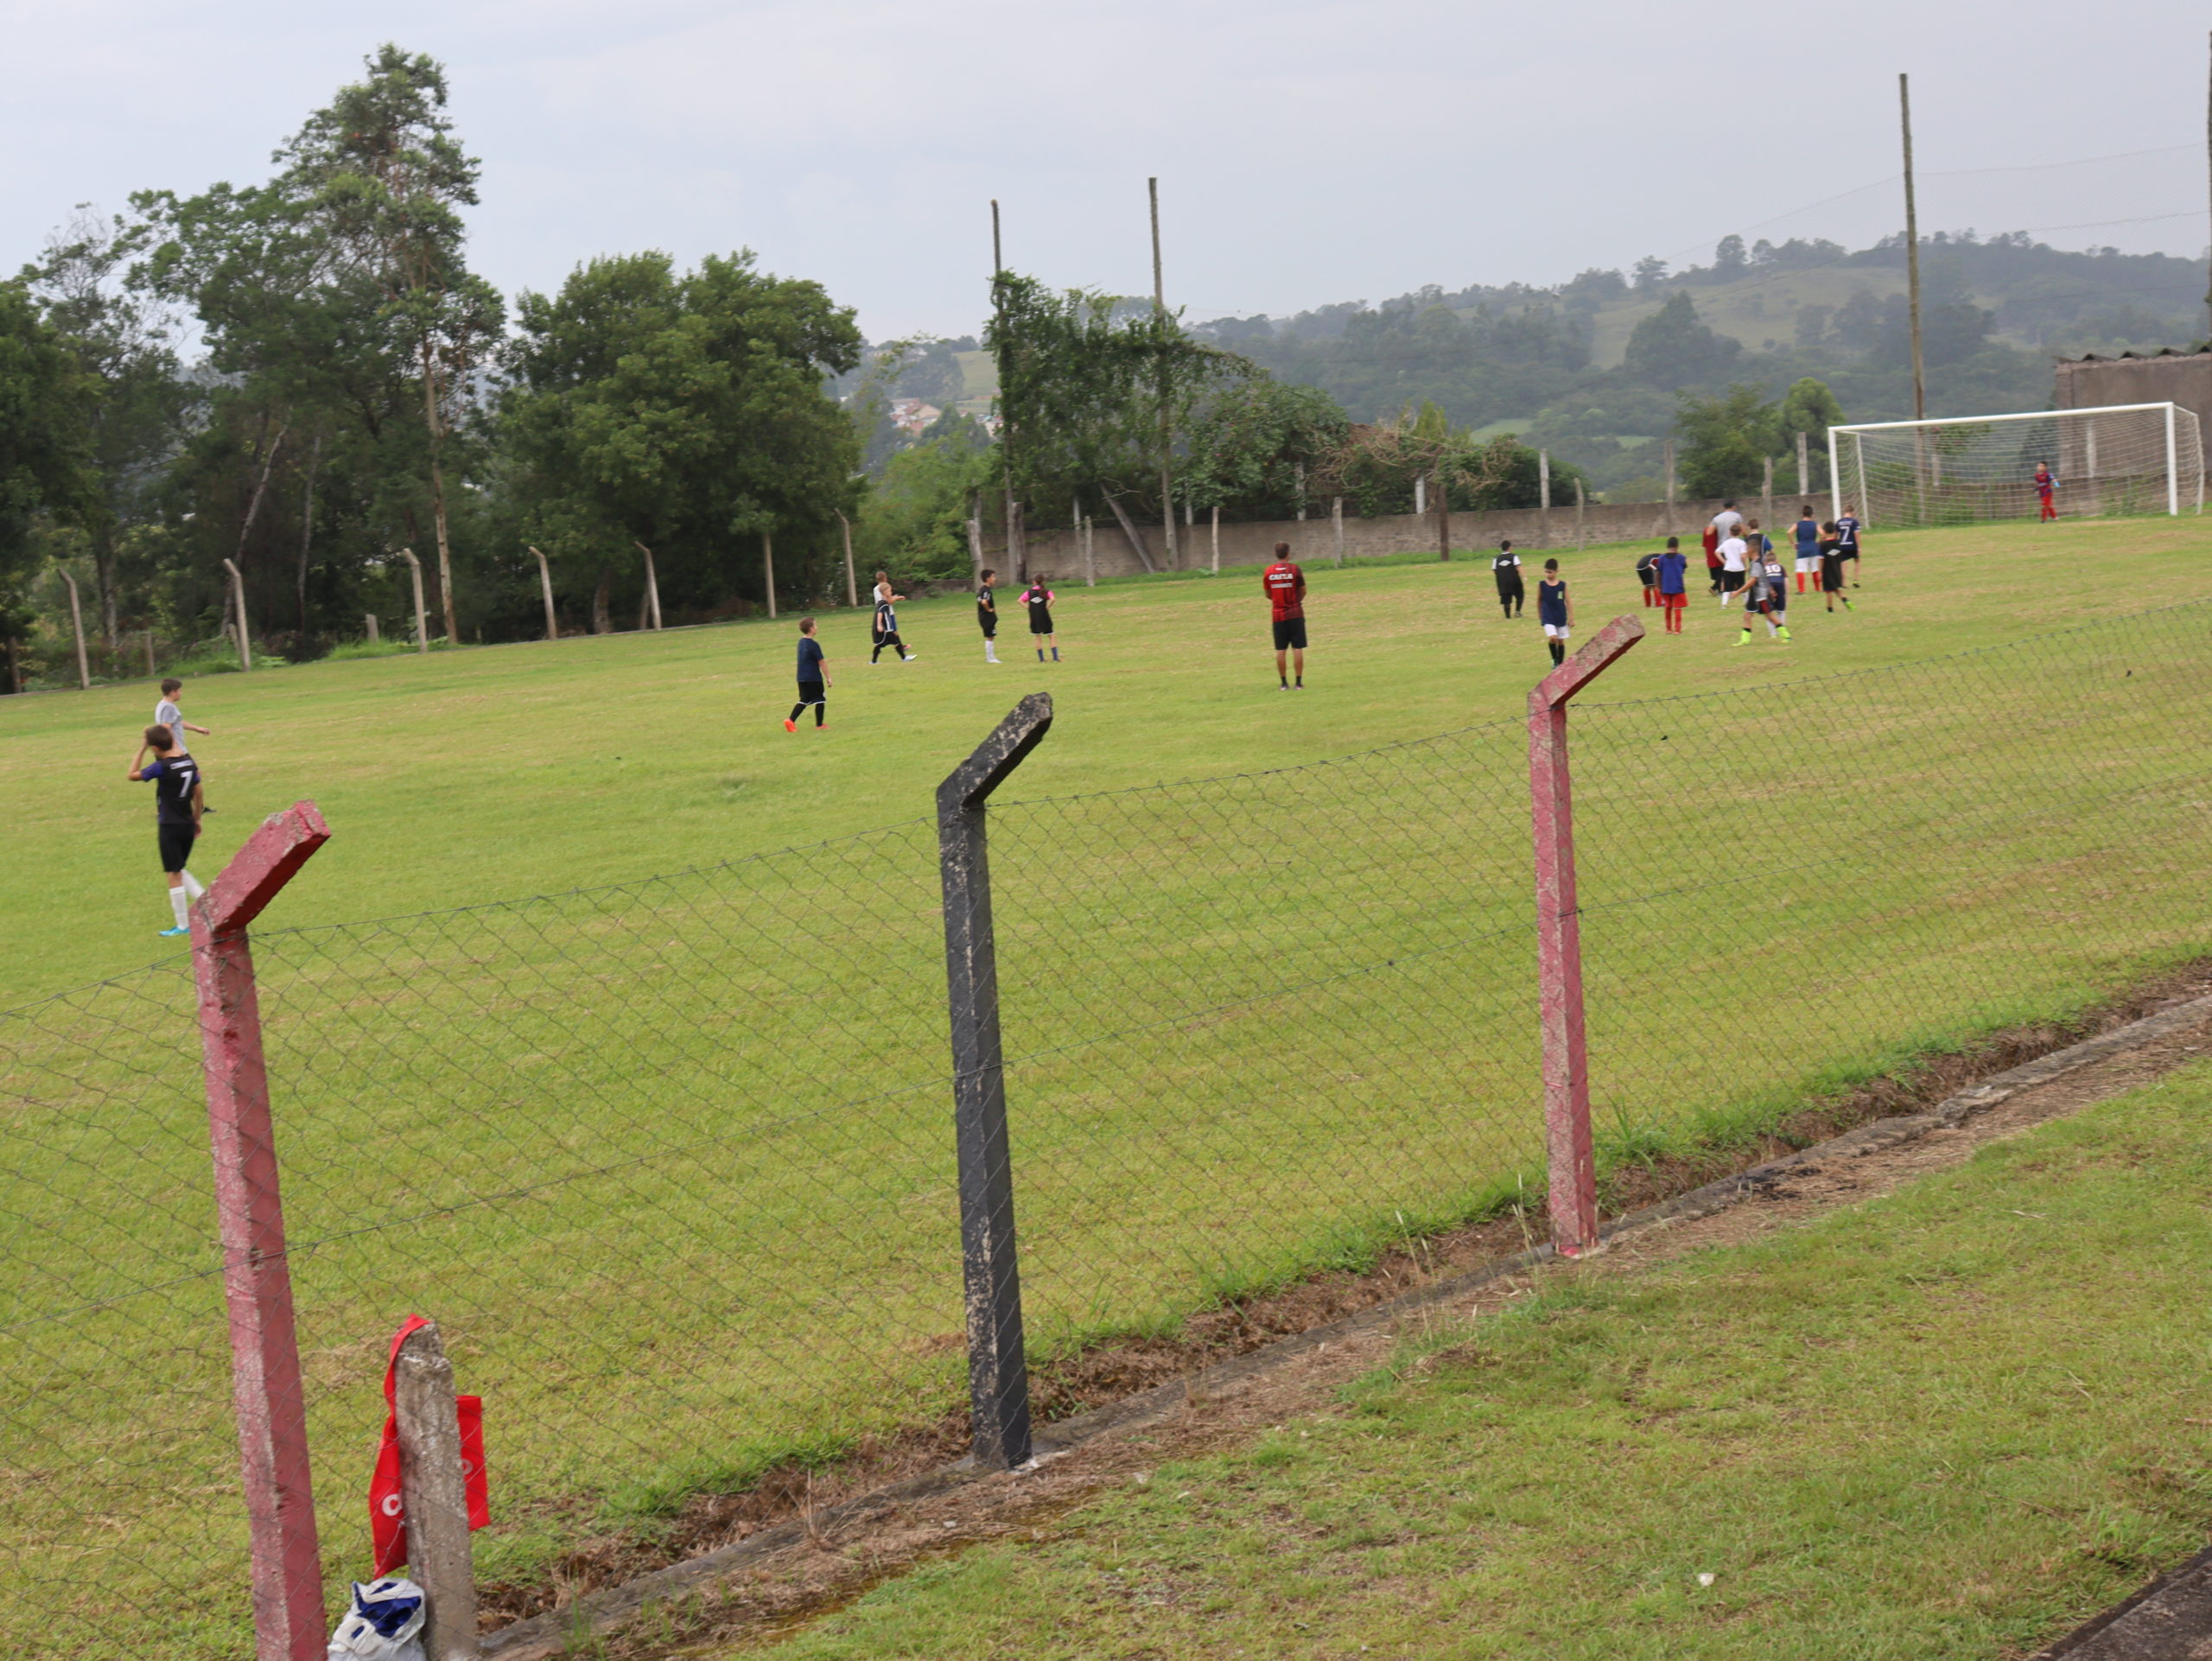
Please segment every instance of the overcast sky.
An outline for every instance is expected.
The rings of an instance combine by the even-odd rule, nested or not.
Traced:
[[[264,178],[270,153],[385,37],[447,62],[461,137],[483,163],[483,205],[473,220],[476,264],[502,288],[550,287],[591,255],[659,246],[684,258],[750,245],[770,270],[820,279],[874,337],[976,328],[989,264],[988,200],[1002,201],[1008,264],[1060,284],[1149,290],[1145,177],[1161,176],[1169,297],[1198,318],[1383,297],[1427,283],[1551,282],[1648,254],[1702,263],[1719,235],[1826,235],[1858,245],[1897,225],[1896,73],[1912,73],[1924,227],[2036,228],[2052,244],[2201,255],[2207,245],[2205,11],[2177,3],[1861,0],[1850,7],[1568,0],[1539,7],[1418,0],[1262,5],[1236,0],[1041,4],[996,0],[399,0],[375,8],[253,0],[3,2],[10,60],[0,269],[14,269],[80,200],[119,208],[132,189]]]

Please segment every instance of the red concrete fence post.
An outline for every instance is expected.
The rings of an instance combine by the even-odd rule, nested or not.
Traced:
[[[327,1622],[279,1176],[248,926],[330,834],[313,803],[301,802],[262,824],[193,910],[193,944],[243,1482],[250,1526],[257,1661],[321,1661],[327,1651]]]
[[[1544,678],[1529,694],[1530,766],[1549,1208],[1554,1246],[1563,1257],[1582,1256],[1599,1244],[1567,735],[1567,700],[1645,635],[1643,627],[1633,616],[1619,616]]]

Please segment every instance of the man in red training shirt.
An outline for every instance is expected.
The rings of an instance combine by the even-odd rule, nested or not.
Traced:
[[[1306,585],[1300,568],[1288,558],[1291,550],[1288,543],[1279,542],[1274,550],[1277,558],[1263,573],[1263,588],[1271,603],[1274,647],[1281,690],[1294,690],[1291,674],[1295,673],[1295,690],[1302,690],[1303,659],[1307,640],[1302,604]],[[1292,659],[1287,667],[1286,654]]]

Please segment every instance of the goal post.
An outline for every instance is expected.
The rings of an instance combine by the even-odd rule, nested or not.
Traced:
[[[1907,528],[2039,518],[2044,511],[2036,474],[2040,465],[2052,474],[2051,512],[2066,519],[2202,512],[2205,484],[2202,438],[2196,412],[2170,402],[2066,410],[1840,425],[1827,429],[1834,512],[1853,506],[1865,524]]]

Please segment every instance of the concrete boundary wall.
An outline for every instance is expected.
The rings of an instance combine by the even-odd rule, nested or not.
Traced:
[[[1501,538],[1511,538],[1521,553],[1681,535],[1695,556],[1695,540],[1722,504],[1718,500],[1665,503],[1589,504],[1579,512],[1573,505],[1540,509],[1456,512],[1449,516],[1453,557],[1485,557]],[[1224,566],[1258,566],[1272,562],[1275,543],[1287,542],[1298,563],[1316,566],[1335,562],[1338,550],[1337,527],[1326,512],[1303,521],[1222,523],[1219,560]],[[1343,555],[1346,561],[1415,552],[1436,553],[1439,545],[1436,514],[1347,517],[1342,521]],[[1029,570],[1065,583],[1082,581],[1084,574],[1080,534],[1066,529],[1028,532]],[[1119,525],[1110,517],[1093,525],[1095,573],[1100,577],[1134,575],[1144,570]],[[1205,570],[1212,560],[1211,527],[1204,518],[1192,526],[1179,526],[1178,570]],[[1162,527],[1156,521],[1139,527],[1155,567],[1167,570]],[[1777,524],[1793,523],[1802,500],[1776,497],[1773,509]],[[1738,501],[1739,510],[1757,518],[1761,506],[1757,498]],[[1004,563],[1003,544],[987,550],[987,558]],[[1827,512],[1825,497],[1814,498],[1816,514]]]

